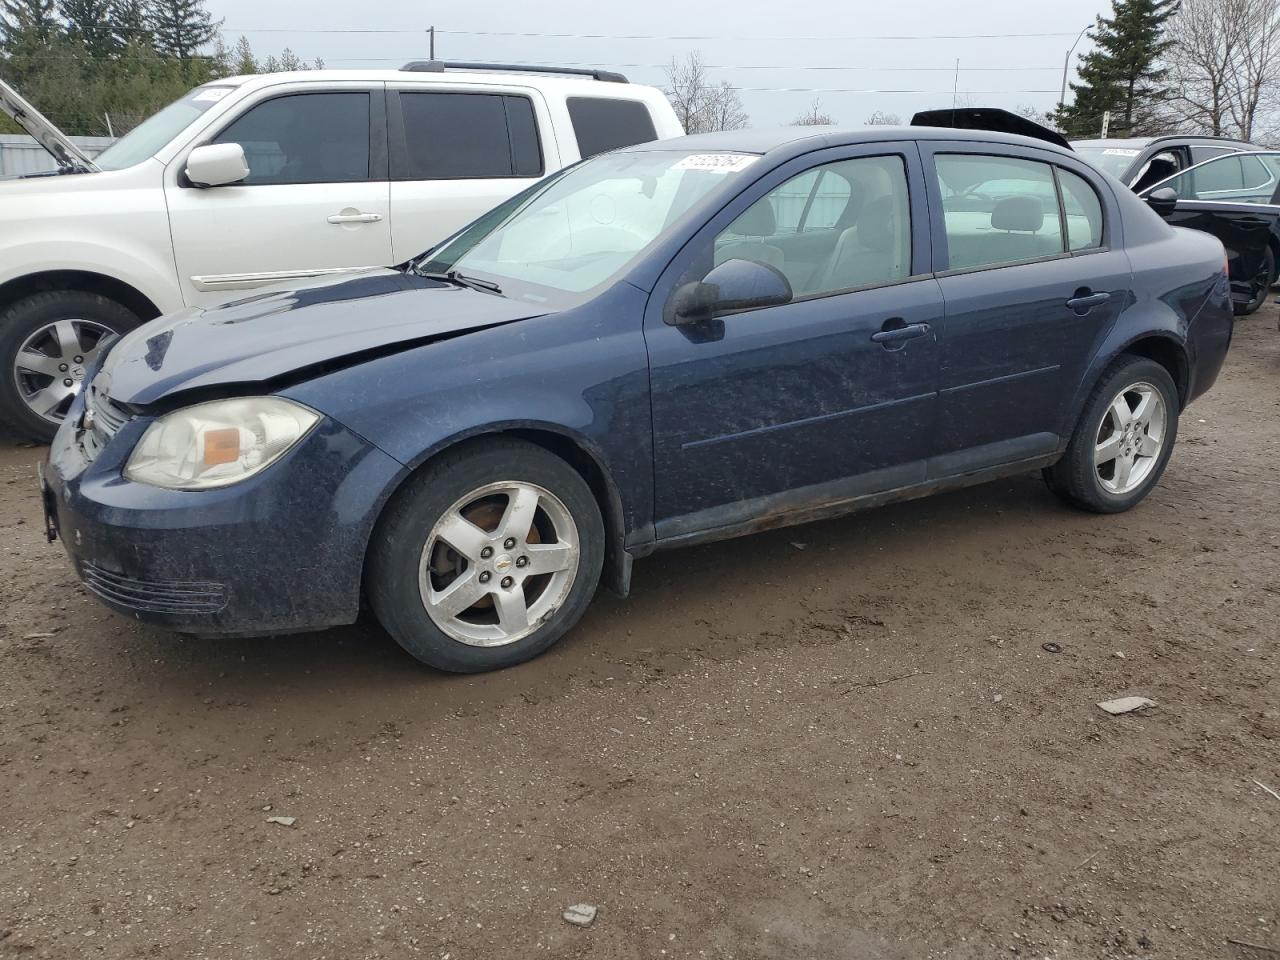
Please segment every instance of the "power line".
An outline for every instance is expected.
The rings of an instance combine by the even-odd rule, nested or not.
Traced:
[[[435,33],[459,36],[602,40],[689,41],[763,41],[767,42],[812,41],[888,41],[1051,38],[1074,37],[1076,32],[999,33],[977,34],[905,34],[840,36],[834,35],[786,36],[676,35],[543,33],[539,32],[452,30],[437,28]],[[226,27],[222,32],[235,34],[272,33],[426,35],[427,29],[391,28],[303,28],[281,27],[241,28]]]

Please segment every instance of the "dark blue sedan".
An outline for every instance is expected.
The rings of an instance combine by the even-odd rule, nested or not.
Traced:
[[[1221,243],[1206,234],[1171,228],[1129,191],[1063,149],[1021,137],[953,130],[739,132],[661,141],[600,156],[540,182],[410,264],[152,321],[114,344],[56,436],[47,465],[46,510],[87,587],[117,611],[194,634],[268,634],[354,622],[366,605],[416,658],[447,671],[476,671],[512,665],[546,650],[579,619],[601,581],[625,596],[635,560],[658,550],[790,524],[1036,469],[1066,502],[1104,514],[1132,508],[1157,484],[1173,449],[1181,410],[1215,382],[1232,336],[1232,313]]]

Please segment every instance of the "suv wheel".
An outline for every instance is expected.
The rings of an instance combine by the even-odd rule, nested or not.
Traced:
[[[402,647],[422,662],[442,670],[466,673],[512,666],[544,652],[579,620],[595,592],[603,563],[605,531],[596,499],[582,477],[563,460],[532,444],[515,439],[480,442],[444,455],[416,476],[397,494],[380,520],[370,550],[367,585],[370,603],[380,622]]]
[[[80,291],[56,291],[34,294],[12,304],[0,314],[0,427],[19,436],[45,443],[51,439],[82,386],[85,374],[109,340],[137,326],[141,319],[126,307],[101,295]]]
[[[1063,458],[1043,472],[1050,489],[1070,504],[1093,512],[1114,513],[1130,509],[1143,499],[1159,480],[1172,453],[1177,434],[1179,401],[1176,385],[1163,366],[1147,358],[1121,357],[1107,370],[1093,390]]]
[[[1233,311],[1236,316],[1246,316],[1255,313],[1264,303],[1277,276],[1277,264],[1274,252],[1269,246],[1264,257],[1264,261],[1253,281],[1251,287],[1251,299],[1246,303],[1233,303]]]

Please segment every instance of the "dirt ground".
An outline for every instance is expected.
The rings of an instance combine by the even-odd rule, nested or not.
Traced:
[[[0,957],[214,958],[766,958],[877,960],[1127,957],[1262,960],[1280,955],[1280,800],[1253,782],[1280,788],[1280,336],[1274,306],[1239,324],[1228,367],[1214,392],[1190,408],[1166,479],[1139,510],[1109,519],[1066,510],[1031,476],[846,518],[643,560],[630,601],[599,596],[579,629],[542,660],[499,674],[460,679],[421,669],[372,625],[281,639],[192,642],[109,613],[78,588],[61,548],[44,543],[33,474],[41,449],[0,447]],[[1095,703],[1125,694],[1152,697],[1156,709],[1108,717]],[[560,912],[578,902],[600,907],[588,930],[563,922]]]

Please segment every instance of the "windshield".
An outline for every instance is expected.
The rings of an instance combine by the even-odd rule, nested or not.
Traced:
[[[233,86],[208,85],[197,88],[152,116],[117,141],[95,159],[96,166],[104,170],[118,170],[135,165],[153,156],[198,117],[233,90]]]
[[[1100,145],[1088,146],[1077,143],[1072,143],[1073,150],[1094,166],[1119,179],[1130,167],[1142,151],[1134,148],[1108,147]]]
[[[498,284],[504,296],[557,307],[573,306],[613,279],[699,199],[759,158],[749,154],[647,151],[604,154],[578,165],[512,199],[428,254],[430,258],[416,266],[420,273],[443,273],[451,270]]]

